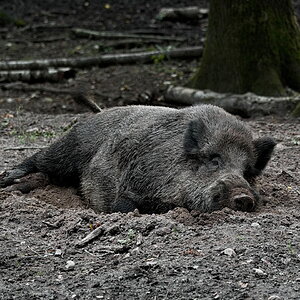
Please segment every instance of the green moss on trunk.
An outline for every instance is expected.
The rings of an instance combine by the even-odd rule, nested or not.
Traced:
[[[189,87],[200,89],[208,89],[219,92],[231,92],[238,93],[253,92],[259,95],[272,96],[280,96],[285,94],[285,87],[288,86],[300,92],[300,31],[294,15],[291,0],[228,0],[224,1],[216,0],[211,0],[208,31],[206,44],[200,67],[188,84]]]

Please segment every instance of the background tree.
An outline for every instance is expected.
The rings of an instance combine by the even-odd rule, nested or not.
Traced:
[[[259,95],[274,96],[286,95],[286,86],[300,92],[300,30],[293,9],[291,0],[210,0],[209,22],[206,43],[200,67],[187,86],[198,89],[208,89],[219,92],[227,92],[238,93],[253,92]]]

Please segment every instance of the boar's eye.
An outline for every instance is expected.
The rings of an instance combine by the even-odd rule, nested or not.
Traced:
[[[217,170],[221,168],[222,166],[222,160],[220,156],[218,155],[214,155],[212,156],[211,156],[207,164],[208,168],[212,170]]]

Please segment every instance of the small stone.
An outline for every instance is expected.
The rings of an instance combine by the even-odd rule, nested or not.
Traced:
[[[74,269],[75,265],[75,262],[71,260],[68,260],[66,264],[66,269],[71,269],[69,270]]]
[[[206,8],[203,8],[199,9],[200,14],[204,15],[208,15],[209,11],[210,10]]]
[[[279,300],[282,298],[280,296],[276,295],[270,295],[272,296],[268,297],[268,300]]]
[[[39,131],[40,130],[36,127],[32,127],[34,128],[30,128],[25,131],[28,133],[34,133]]]
[[[134,255],[140,253],[140,247],[137,247],[133,249],[129,252]]]
[[[61,282],[63,279],[63,275],[59,274],[56,280],[57,281]]]
[[[157,261],[151,260],[150,260],[146,262],[147,267],[148,266],[152,266],[157,264]]]
[[[43,100],[43,102],[52,103],[53,102],[53,98],[49,97],[44,97]]]
[[[238,285],[242,288],[247,288],[248,284],[249,283],[244,283],[240,281],[239,283],[238,281]]]
[[[262,270],[258,268],[254,268],[253,270],[254,270],[257,276],[261,277],[266,276],[266,273],[262,271]]]
[[[60,249],[56,249],[55,254],[55,256],[61,256],[62,254],[62,250]]]
[[[226,248],[222,253],[225,253],[223,254],[227,255],[231,257],[236,255],[236,251],[235,253],[234,249],[230,248]]]
[[[143,237],[141,233],[138,233],[136,239],[136,245],[139,246],[143,243]]]
[[[257,222],[253,222],[251,225],[251,227],[259,228],[262,226]]]

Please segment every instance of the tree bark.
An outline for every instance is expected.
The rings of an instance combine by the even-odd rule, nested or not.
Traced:
[[[210,0],[210,6],[209,23],[206,43],[200,67],[188,84],[189,87],[200,89],[208,89],[219,92],[241,93],[250,92],[267,96],[280,96],[285,95],[285,86],[300,92],[300,31],[293,10],[291,0],[253,0],[249,1],[241,0]]]

